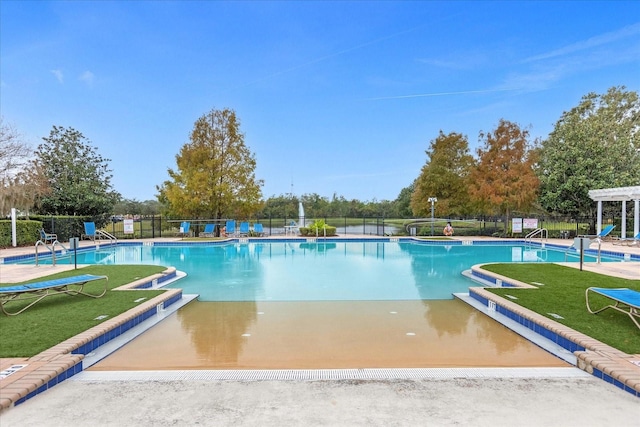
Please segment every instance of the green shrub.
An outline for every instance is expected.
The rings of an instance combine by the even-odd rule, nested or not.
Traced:
[[[16,223],[17,246],[25,246],[34,245],[40,236],[39,231],[42,227],[42,221],[26,220],[17,220]],[[0,247],[8,247],[12,245],[12,241],[11,220],[0,220]]]
[[[315,220],[312,224],[307,227],[300,227],[300,233],[304,236],[314,237],[317,236],[336,236],[336,227],[330,226],[325,224],[324,220]]]

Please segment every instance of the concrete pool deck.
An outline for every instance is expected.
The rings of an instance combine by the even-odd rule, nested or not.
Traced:
[[[284,372],[275,382],[264,373],[250,377],[219,376],[220,372],[200,372],[147,373],[125,376],[119,373],[79,373],[38,397],[0,414],[2,425],[67,425],[74,422],[89,422],[94,425],[164,424],[187,425],[236,424],[271,425],[294,424],[354,425],[369,424],[425,424],[446,425],[460,423],[479,425],[597,425],[615,423],[622,426],[635,424],[640,413],[640,401],[635,397],[575,368],[561,368],[560,372],[543,368],[536,370],[455,370],[439,369],[407,372],[367,373],[357,369],[352,373],[341,371],[338,376]],[[65,369],[74,366],[82,355],[72,355],[57,347],[30,359],[0,359],[0,371],[14,366],[27,365],[0,381],[0,402],[2,409],[10,408],[15,401],[45,384]],[[0,265],[0,282],[24,281],[57,272],[61,267]],[[599,346],[589,356],[605,358],[603,369],[620,370],[617,363],[625,361],[624,374],[640,386],[640,368]],[[613,267],[605,263],[588,267],[600,273],[640,280],[640,264],[626,262]],[[606,242],[602,250],[640,254],[640,248],[613,245]],[[32,248],[1,250],[0,257],[32,252]],[[549,240],[549,243],[569,245],[567,240]]]

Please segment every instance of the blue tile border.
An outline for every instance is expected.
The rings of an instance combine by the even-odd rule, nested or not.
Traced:
[[[563,348],[571,352],[580,351],[585,351],[586,348],[571,340],[524,316],[510,310],[498,302],[495,302],[496,305],[495,310],[499,313],[559,345]],[[488,299],[477,294],[477,293],[473,288],[469,288],[469,295],[486,306],[488,306]]]
[[[151,307],[133,318],[125,322],[102,334],[91,341],[73,350],[71,354],[79,354],[86,355],[102,345],[103,345],[153,316],[157,314],[157,307]],[[162,302],[163,309],[165,309],[182,298],[182,291],[181,290],[176,295]],[[135,288],[143,287],[148,284],[145,283]],[[175,272],[173,274],[175,277]]]
[[[39,387],[37,389],[30,392],[25,396],[21,398],[14,402],[14,407],[24,402],[49,389],[67,379],[81,372],[82,370],[82,361],[80,360],[76,364],[70,367],[66,370],[62,372],[55,377]]]
[[[588,351],[585,347],[574,341],[528,318],[505,307],[497,301],[491,300],[495,305],[495,311],[518,323],[539,335],[546,338],[572,353],[579,351]],[[635,396],[640,398],[640,393],[627,385],[594,367],[593,370],[593,375],[600,379],[602,379]],[[473,288],[469,288],[469,296],[488,308],[489,305],[489,299],[477,293]]]
[[[86,355],[101,346],[123,334],[125,332],[157,314],[158,307],[154,306],[137,315],[133,318],[100,335],[89,342],[71,351],[71,354],[77,354]],[[59,374],[57,376],[25,396],[17,400],[14,404],[16,406],[56,385],[78,373],[82,372],[83,368],[82,358],[77,363]],[[182,291],[180,290],[176,294],[161,302],[163,310],[182,299]],[[172,279],[176,277],[176,270],[158,279],[158,283]],[[136,286],[136,290],[151,287],[153,280],[151,280]]]

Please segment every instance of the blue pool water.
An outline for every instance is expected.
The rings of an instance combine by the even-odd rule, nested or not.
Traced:
[[[350,241],[313,243],[280,241],[202,245],[181,245],[159,246],[126,245],[78,253],[77,264],[148,264],[172,266],[189,275],[172,286],[184,289],[184,293],[199,294],[201,301],[320,301],[343,300],[423,300],[452,299],[452,293],[465,291],[474,283],[461,276],[461,272],[476,264],[490,262],[552,262],[565,261],[564,251],[517,245],[449,245],[406,242]],[[74,262],[68,256],[57,262]],[[595,261],[594,257],[585,257],[586,263]],[[569,257],[568,261],[577,261],[577,257]]]

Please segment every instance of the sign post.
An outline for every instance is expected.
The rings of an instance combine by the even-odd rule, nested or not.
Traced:
[[[74,238],[70,238],[70,247],[73,251],[74,257],[74,269],[77,269],[77,251],[79,244],[79,238],[75,237]]]

